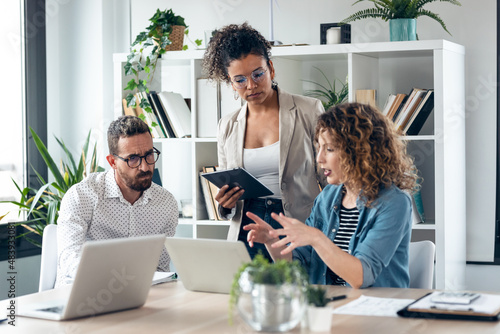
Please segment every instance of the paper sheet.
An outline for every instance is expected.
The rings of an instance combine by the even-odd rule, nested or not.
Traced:
[[[349,303],[334,309],[332,313],[337,314],[362,315],[367,316],[381,316],[398,317],[396,312],[414,301],[414,299],[378,298],[380,297],[370,297],[362,295],[357,299]]]

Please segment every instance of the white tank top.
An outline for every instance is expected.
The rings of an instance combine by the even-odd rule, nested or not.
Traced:
[[[245,169],[270,189],[274,193],[268,197],[271,197],[281,199],[281,192],[279,188],[279,170],[280,148],[279,141],[278,141],[270,145],[253,149],[244,149],[243,156],[243,165]]]

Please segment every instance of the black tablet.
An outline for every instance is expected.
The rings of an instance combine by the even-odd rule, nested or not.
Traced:
[[[247,199],[273,195],[272,191],[243,168],[233,168],[235,169],[223,170],[207,173],[200,174],[219,188],[227,184],[232,188],[236,186],[246,190],[240,199]]]

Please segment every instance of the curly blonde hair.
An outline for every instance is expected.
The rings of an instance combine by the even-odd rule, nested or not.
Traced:
[[[366,201],[368,207],[377,197],[381,187],[388,187],[394,184],[398,188],[412,192],[418,189],[416,169],[413,163],[413,158],[406,153],[406,142],[402,140],[395,129],[394,124],[375,108],[368,105],[357,103],[346,103],[332,107],[326,112],[319,116],[315,132],[315,140],[317,144],[319,135],[326,131],[331,137],[333,143],[339,151],[341,167],[343,171],[344,178],[342,182],[355,189],[361,189],[361,195]]]
[[[230,24],[216,31],[215,35],[211,39],[203,58],[202,63],[203,70],[210,80],[221,82],[231,83],[227,70],[232,61],[243,58],[250,54],[261,56],[265,59],[269,67],[270,64],[271,52],[271,44],[259,33],[246,22],[240,25]]]

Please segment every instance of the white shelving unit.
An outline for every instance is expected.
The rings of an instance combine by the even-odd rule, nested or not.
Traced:
[[[378,106],[382,108],[389,93],[408,93],[413,87],[434,89],[435,107],[419,135],[406,137],[409,143],[409,151],[415,158],[415,162],[423,178],[422,193],[426,218],[426,223],[413,226],[412,240],[430,239],[436,243],[436,259],[435,284],[437,289],[465,289],[465,245],[465,111],[464,47],[445,40],[422,41],[278,47],[273,48],[273,58],[280,87],[290,92],[300,94],[314,86],[302,80],[309,80],[324,83],[320,73],[313,66],[320,68],[329,78],[344,81],[349,78],[349,100],[353,101],[355,89],[376,89]],[[168,52],[161,61],[153,87],[158,91],[175,91],[191,99],[192,121],[192,137],[179,139],[154,139],[155,144],[163,154],[157,164],[164,185],[178,199],[192,199],[195,216],[191,219],[180,219],[178,234],[186,237],[203,238],[225,238],[229,223],[208,220],[198,175],[203,165],[217,165],[217,138],[197,138],[198,121],[197,106],[204,101],[197,101],[197,79],[202,77],[201,64],[204,50]],[[114,59],[114,87],[115,117],[122,114],[121,100],[125,95],[123,88],[130,78],[124,77],[123,66],[126,60],[126,54],[115,54]]]

